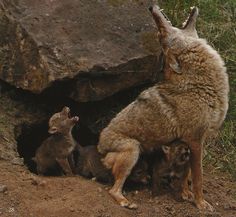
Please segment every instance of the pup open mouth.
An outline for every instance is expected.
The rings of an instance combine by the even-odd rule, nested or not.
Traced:
[[[65,106],[62,111],[65,113],[63,114],[66,114],[68,118],[69,119],[74,122],[78,122],[79,121],[79,117],[77,116],[72,116],[71,113],[70,108],[66,106]]]
[[[77,122],[79,121],[79,117],[77,116],[75,116],[69,119],[76,123]]]

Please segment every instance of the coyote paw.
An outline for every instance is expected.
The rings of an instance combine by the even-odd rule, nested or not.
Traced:
[[[206,210],[212,212],[214,211],[214,209],[212,205],[209,205],[211,204],[206,201],[206,200],[203,200],[199,201],[195,201],[195,203],[198,209],[202,210]]]
[[[132,203],[127,200],[124,200],[120,202],[120,204],[123,208],[124,207],[131,209],[136,209],[139,207],[134,203]]]
[[[112,188],[109,192],[112,197],[121,205],[119,206],[125,207],[131,209],[137,209],[138,206],[134,203],[129,202],[120,192],[115,191],[114,192]]]

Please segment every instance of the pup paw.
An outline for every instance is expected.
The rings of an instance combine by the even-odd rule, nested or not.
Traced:
[[[181,197],[182,199],[188,201],[192,201],[190,202],[194,201],[194,195],[191,191],[187,190],[189,191],[184,191],[181,193]]]

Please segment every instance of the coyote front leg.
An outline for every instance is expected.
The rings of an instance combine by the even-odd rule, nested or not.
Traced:
[[[105,157],[103,161],[105,166],[109,167],[109,164],[111,161],[113,165],[110,165],[112,169],[112,173],[114,177],[115,182],[113,186],[110,190],[109,192],[112,197],[123,207],[126,207],[132,209],[138,208],[136,204],[129,201],[123,196],[122,192],[123,186],[127,177],[128,177],[131,172],[132,169],[136,163],[139,157],[140,150],[138,141],[130,139],[130,140],[125,139],[123,144],[122,144],[116,152],[112,152],[112,154],[113,160],[110,159],[109,153],[107,154],[109,157]],[[119,141],[120,144],[123,141]]]
[[[191,172],[190,167],[187,172],[184,175],[183,180],[181,184],[181,198],[184,200],[192,201],[194,200],[194,196],[192,192],[190,191],[188,183],[191,177]]]

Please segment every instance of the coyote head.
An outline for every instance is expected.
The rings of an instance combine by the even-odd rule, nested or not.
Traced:
[[[152,14],[158,28],[159,32],[158,36],[165,56],[165,61],[168,66],[175,72],[179,74],[183,73],[181,72],[181,66],[178,60],[178,56],[185,50],[187,46],[189,46],[185,43],[192,40],[186,40],[186,37],[197,39],[198,35],[196,29],[196,22],[198,14],[198,8],[196,7],[192,7],[191,10],[190,14],[186,21],[183,23],[183,27],[180,29],[172,26],[170,21],[168,21],[166,17],[157,5],[154,6],[149,8],[149,9]]]

